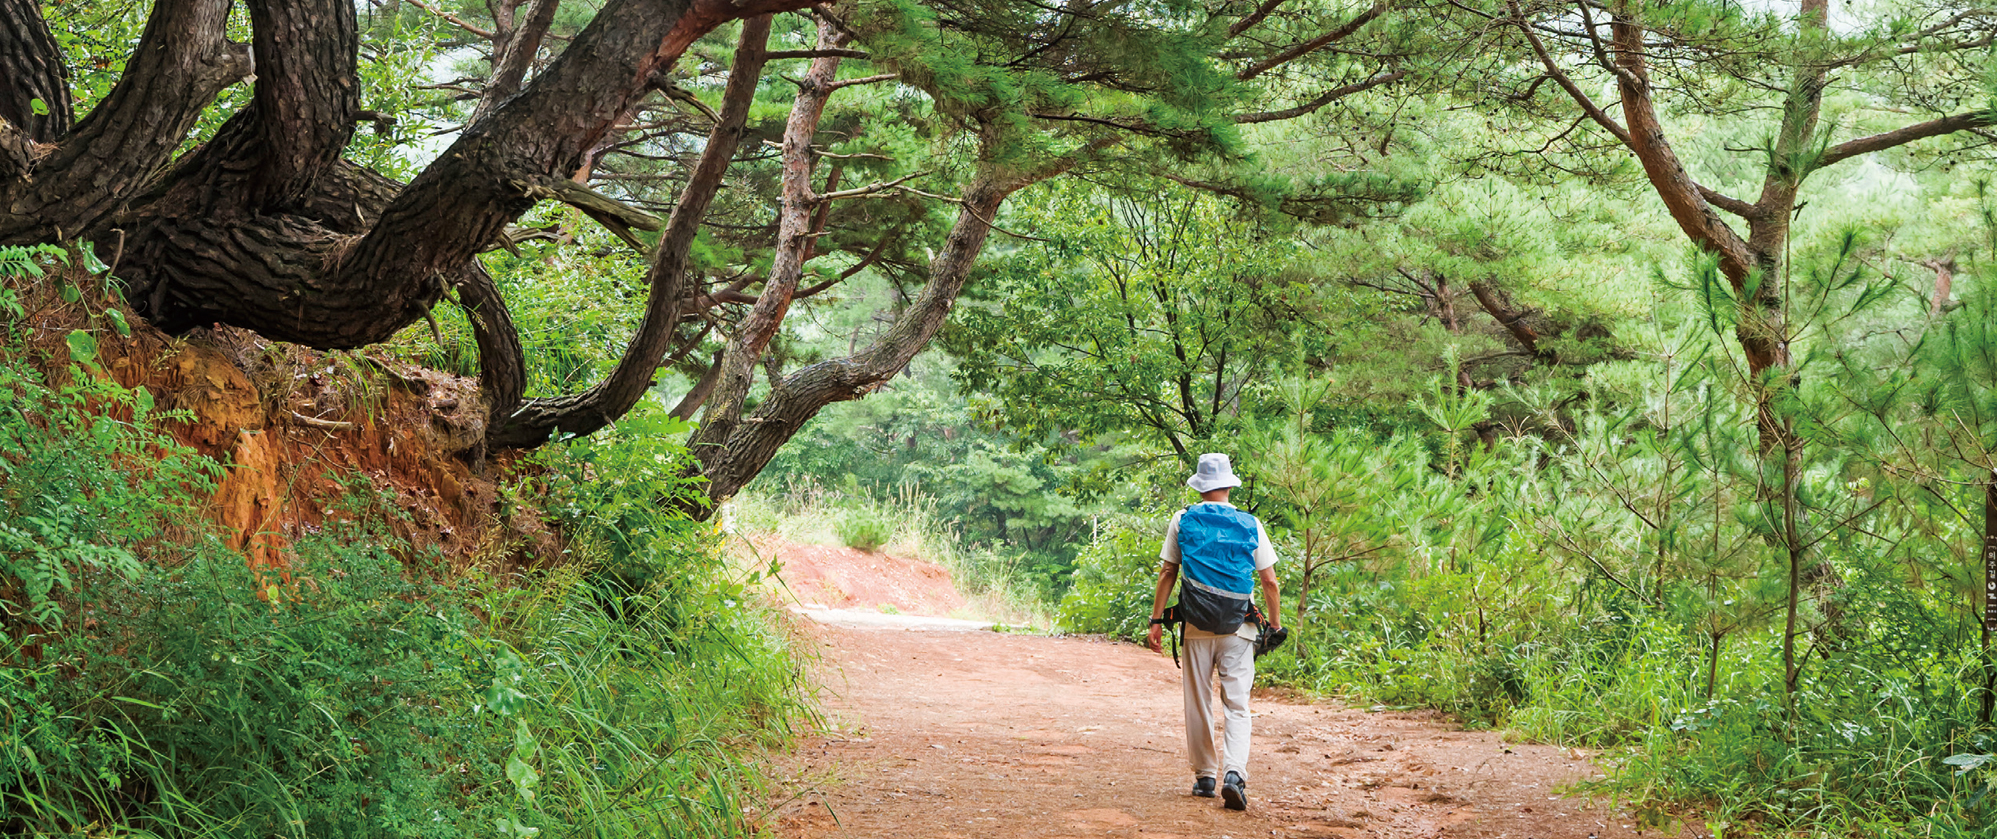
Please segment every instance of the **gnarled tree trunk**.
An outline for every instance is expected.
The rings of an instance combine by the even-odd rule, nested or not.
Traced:
[[[28,137],[54,147],[40,150],[30,165],[11,168],[0,158],[0,244],[64,242],[103,234],[113,213],[148,190],[216,94],[251,73],[250,50],[223,37],[230,0],[158,0],[122,77],[102,102],[69,130],[56,133],[67,121],[67,95],[60,97],[64,117],[45,121]],[[21,107],[55,87],[66,87],[66,70],[53,40],[31,34],[37,29],[46,34],[37,0],[0,0],[8,21],[8,42],[0,45],[10,54],[4,107]],[[8,128],[0,128],[0,148],[4,148]],[[45,99],[53,115],[58,105]]]
[[[964,189],[960,212],[940,252],[932,262],[927,283],[887,331],[871,345],[854,355],[815,363],[790,374],[725,439],[701,441],[695,451],[708,482],[707,495],[716,504],[731,497],[759,473],[778,449],[802,428],[803,423],[828,404],[860,398],[898,374],[942,326],[989,235],[996,212],[1006,197],[1028,183],[1003,183],[984,170]],[[691,511],[704,518],[709,509]]]
[[[425,315],[478,252],[495,244],[502,227],[541,199],[552,197],[578,204],[613,224],[638,225],[644,217],[578,187],[568,178],[651,85],[700,35],[731,19],[805,7],[805,0],[611,0],[555,61],[520,92],[495,104],[422,174],[378,204],[362,199],[340,159],[358,109],[355,64],[358,37],[353,4],[323,0],[252,0],[248,5],[255,40],[249,52],[225,41],[226,0],[160,0],[126,74],[112,93],[25,172],[0,166],[0,243],[120,236],[127,256],[121,266],[137,309],[168,331],[209,323],[239,324],[268,337],[326,349],[377,343]],[[9,17],[31,22],[6,36],[22,49],[14,64],[42,70],[27,82],[10,79],[5,99],[22,101],[60,81],[61,61],[33,24],[41,19],[33,0],[1,0]],[[254,100],[203,147],[155,178],[219,89],[249,75],[255,52]],[[554,0],[537,3],[525,38]]]
[[[578,394],[529,401],[499,417],[498,410],[488,440],[497,447],[536,446],[557,431],[582,435],[601,428],[633,407],[649,387],[670,346],[682,312],[694,239],[739,145],[766,56],[765,47],[771,24],[767,15],[745,22],[725,92],[721,115],[668,223],[647,277],[649,292],[646,310],[635,335],[613,372],[593,388]]]
[[[812,244],[813,215],[829,203],[814,192],[811,182],[815,159],[812,146],[819,122],[834,90],[841,56],[833,54],[816,57],[797,84],[800,89],[788,118],[781,147],[782,177],[776,241],[771,267],[758,299],[738,325],[728,343],[711,393],[706,396],[702,422],[691,443],[697,456],[705,463],[736,432],[757,367],[785,319],[802,277]],[[850,37],[821,22],[817,42],[818,51],[837,50],[849,43]]]

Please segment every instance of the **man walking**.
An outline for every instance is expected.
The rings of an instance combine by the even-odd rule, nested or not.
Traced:
[[[1147,645],[1160,652],[1166,600],[1176,582],[1183,578],[1177,609],[1184,626],[1184,665],[1182,673],[1188,755],[1195,778],[1194,796],[1214,797],[1217,776],[1221,777],[1220,793],[1228,810],[1245,810],[1251,723],[1248,702],[1254,675],[1254,645],[1261,631],[1278,632],[1280,598],[1274,569],[1275,554],[1260,520],[1228,503],[1230,489],[1239,485],[1227,454],[1203,454],[1187,484],[1201,495],[1201,501],[1174,515],[1164,538]],[[1225,713],[1223,747],[1217,754],[1214,743],[1211,686],[1217,674]],[[1252,593],[1256,579],[1260,581],[1265,626],[1253,621]]]

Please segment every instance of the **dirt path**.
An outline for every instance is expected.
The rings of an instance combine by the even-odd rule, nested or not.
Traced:
[[[787,839],[1055,839],[1059,837],[1305,837],[1615,839],[1640,836],[1627,814],[1612,806],[1559,797],[1552,790],[1598,771],[1578,754],[1555,747],[1506,744],[1496,733],[1457,731],[1435,714],[1370,712],[1288,701],[1257,690],[1249,811],[1240,814],[1188,794],[1192,779],[1184,762],[1179,688],[1172,662],[1136,646],[1084,639],[806,622],[824,657],[817,672],[833,734],[801,743],[792,768],[800,795],[779,809],[776,833]],[[1701,830],[1661,835],[1704,836]]]

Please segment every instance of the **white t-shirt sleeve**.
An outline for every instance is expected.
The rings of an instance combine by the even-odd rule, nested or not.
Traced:
[[[1271,567],[1276,563],[1277,558],[1270,540],[1263,525],[1258,518],[1256,522],[1258,542],[1254,552],[1254,564],[1257,571]]]
[[[1174,513],[1169,522],[1159,555],[1164,564],[1177,565],[1182,561],[1178,541],[1180,520],[1184,510],[1182,509]]]

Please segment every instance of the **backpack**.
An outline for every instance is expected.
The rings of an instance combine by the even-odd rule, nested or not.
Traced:
[[[1208,502],[1189,506],[1180,516],[1178,538],[1181,583],[1176,618],[1208,632],[1224,635],[1236,632],[1251,612],[1254,581],[1254,552],[1259,540],[1259,529],[1254,516],[1231,507]]]

